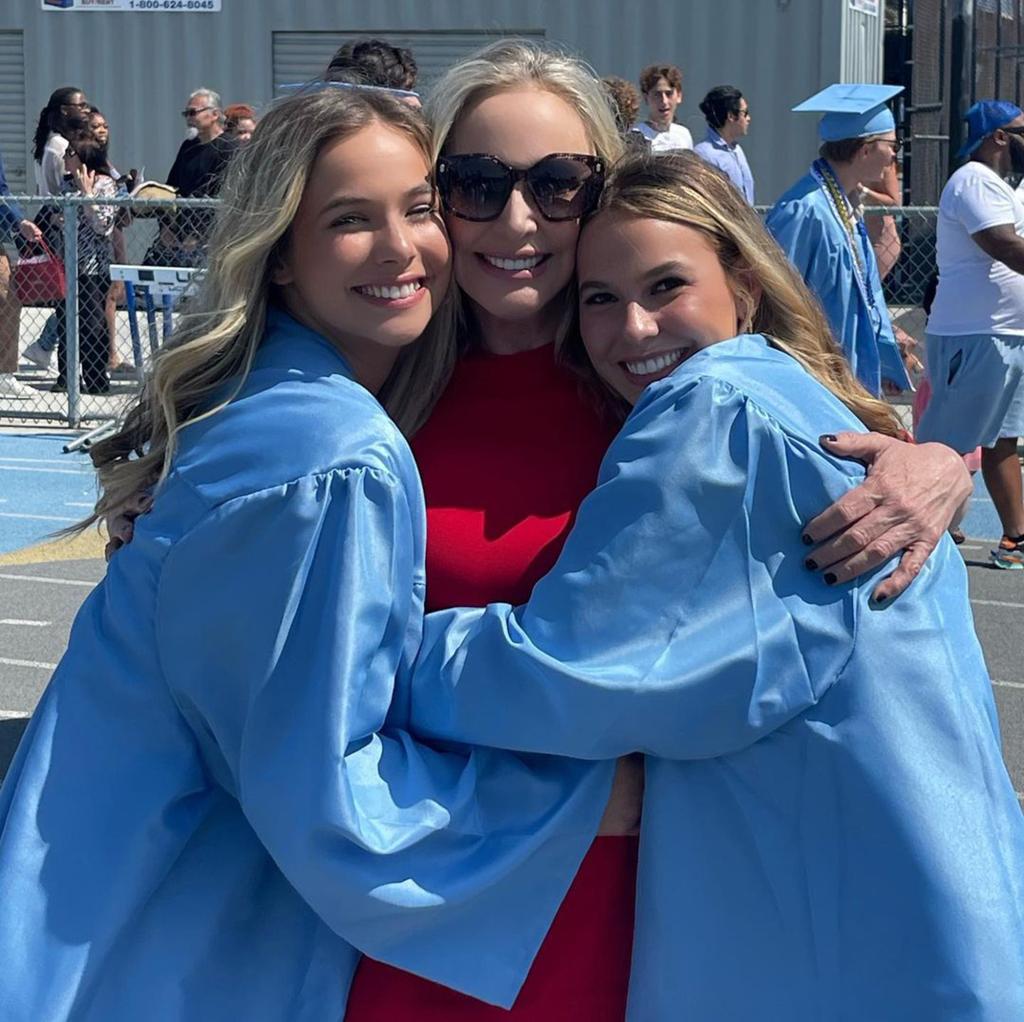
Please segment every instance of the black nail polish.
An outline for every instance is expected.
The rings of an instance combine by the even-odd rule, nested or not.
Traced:
[[[812,571],[816,571],[818,567],[816,561],[812,558],[807,558],[804,563],[804,565],[808,570]]]
[[[813,545],[814,541],[811,536],[805,533],[801,538],[804,545],[809,546]]]
[[[819,444],[825,441],[836,442],[837,440],[837,436],[833,434],[826,434],[819,436]]]
[[[827,585],[834,585],[837,581],[837,576],[833,573],[829,572],[824,575],[824,579]]]

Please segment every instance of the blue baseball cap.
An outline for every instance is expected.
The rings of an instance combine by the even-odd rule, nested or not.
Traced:
[[[895,120],[886,102],[903,91],[903,87],[872,84],[832,84],[791,109],[795,112],[816,112],[824,114],[819,124],[819,136],[822,141],[836,141],[887,133],[895,130]]]
[[[957,154],[957,159],[963,159],[972,154],[988,136],[998,129],[1003,127],[1024,113],[1019,107],[1007,101],[985,100],[974,103],[968,110],[964,118],[968,128],[968,138]]]

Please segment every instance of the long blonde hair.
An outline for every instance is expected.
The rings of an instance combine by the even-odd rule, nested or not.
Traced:
[[[509,37],[490,44],[453,65],[436,82],[425,103],[424,112],[433,129],[433,162],[445,152],[460,117],[470,105],[490,95],[517,88],[530,87],[549,92],[565,100],[579,115],[596,152],[609,167],[623,154],[624,144],[617,127],[611,99],[596,72],[583,61],[554,46]],[[565,310],[556,334],[556,348],[572,333],[575,325],[575,284],[572,280],[558,300],[563,302]],[[456,289],[459,347],[464,349],[473,346],[461,293]]]
[[[209,245],[208,267],[168,346],[159,353],[142,392],[117,433],[92,448],[102,493],[91,516],[74,528],[79,529],[124,506],[141,491],[160,483],[169,471],[180,429],[222,410],[240,390],[250,370],[265,329],[268,300],[272,292],[271,275],[289,241],[289,229],[318,155],[327,145],[377,121],[407,135],[429,163],[432,151],[429,131],[419,114],[391,96],[370,90],[328,89],[292,96],[274,105],[261,120],[249,145],[234,155],[221,192],[222,199]],[[404,351],[378,398],[402,430],[410,434],[422,423],[447,380],[454,362],[452,303],[448,297],[420,339]]]
[[[821,307],[757,215],[723,174],[691,152],[659,155],[633,154],[613,169],[594,216],[612,212],[681,224],[700,231],[714,248],[725,271],[739,309],[746,314],[745,331],[765,335],[771,345],[796,359],[806,371],[836,396],[871,430],[896,437],[901,426],[890,405],[870,394],[855,377],[844,355],[834,340]],[[568,345],[563,357],[595,387],[605,386],[591,366],[581,343]],[[621,413],[625,408],[621,398],[609,402]]]

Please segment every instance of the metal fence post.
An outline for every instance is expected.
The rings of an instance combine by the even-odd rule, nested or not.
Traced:
[[[78,309],[79,293],[78,264],[78,206],[64,199],[60,202],[64,216],[64,257],[66,281],[66,365],[65,370],[68,401],[68,422],[73,429],[80,425],[80,397],[79,380],[80,358]]]

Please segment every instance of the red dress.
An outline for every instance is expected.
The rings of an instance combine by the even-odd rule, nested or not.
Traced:
[[[447,391],[413,444],[424,487],[427,507],[427,609],[527,601],[534,583],[554,564],[584,496],[594,487],[601,460],[616,430],[587,403],[574,376],[555,364],[551,345],[507,356],[473,355],[460,361]],[[355,975],[344,1022],[623,1022],[633,931],[637,839],[625,837],[598,837],[585,857],[511,1011],[503,1010],[364,957]]]

